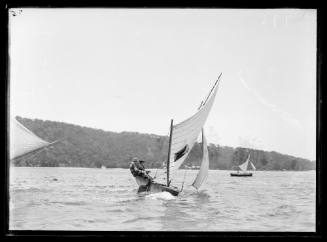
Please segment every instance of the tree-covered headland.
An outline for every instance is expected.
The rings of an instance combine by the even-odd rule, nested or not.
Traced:
[[[54,145],[39,152],[12,161],[14,166],[73,167],[88,167],[127,168],[132,157],[136,156],[143,160],[147,161],[147,168],[158,168],[162,166],[167,157],[168,143],[168,137],[151,134],[145,134],[134,132],[124,132],[118,133],[74,125],[61,122],[47,121],[17,117],[18,121],[44,140],[51,142],[57,140],[61,140]],[[279,153],[260,150],[250,149],[240,147],[236,148],[209,144],[210,169],[218,169],[229,170],[245,161],[250,151],[250,153],[254,164],[258,170],[292,170],[299,171],[315,169],[315,162],[305,159]],[[201,159],[202,153],[200,144],[196,143],[188,157],[181,168],[198,166]]]

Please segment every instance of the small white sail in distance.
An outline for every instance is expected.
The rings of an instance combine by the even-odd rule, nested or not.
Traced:
[[[247,159],[243,164],[239,165],[239,168],[243,171],[247,171],[247,169],[249,161],[250,155],[249,155]]]
[[[253,163],[250,161],[250,164],[253,170],[257,170],[256,169]]]
[[[209,165],[209,156],[208,151],[207,144],[203,129],[202,130],[202,152],[203,150],[202,160],[201,164],[200,169],[192,185],[194,187],[197,189],[201,188],[200,187],[206,179],[208,175]]]
[[[40,149],[49,145],[52,144],[44,140],[37,136],[32,132],[20,123],[14,118],[10,118],[10,132],[9,136],[10,144],[9,150],[10,148],[10,160],[19,157],[36,150]]]
[[[255,170],[256,170],[256,169],[254,165],[250,160],[250,154],[249,154],[247,159],[246,162],[245,162],[238,167],[243,171],[247,171],[248,169],[249,164],[250,164],[252,169]]]

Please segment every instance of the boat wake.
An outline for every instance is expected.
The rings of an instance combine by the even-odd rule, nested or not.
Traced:
[[[162,200],[172,200],[177,198],[170,193],[165,191],[163,192],[155,193],[147,195],[146,196],[147,199]]]
[[[193,194],[194,195],[198,197],[199,198],[209,198],[210,196],[207,192],[206,190],[203,190],[199,191]]]

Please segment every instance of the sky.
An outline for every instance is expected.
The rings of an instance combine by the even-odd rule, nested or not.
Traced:
[[[316,11],[312,9],[118,9],[94,8],[66,9],[25,8],[12,10],[17,14],[9,16],[10,96],[10,115],[64,122],[94,128],[117,132],[127,131],[165,135],[169,134],[170,118],[176,124],[188,118],[195,113],[201,101],[205,99],[218,76],[222,73],[221,80],[215,102],[204,127],[208,142],[222,146],[241,147],[274,151],[299,157],[315,160],[316,154]]]

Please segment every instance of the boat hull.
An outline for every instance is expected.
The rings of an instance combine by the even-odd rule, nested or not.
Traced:
[[[252,173],[230,173],[231,176],[244,177],[248,177],[252,176]]]
[[[177,196],[179,193],[180,192],[178,188],[171,186],[169,186],[155,182],[151,182],[151,184],[149,185],[147,185],[147,181],[145,178],[141,177],[135,177],[136,181],[139,186],[138,193],[145,192],[153,193],[164,192],[168,192],[174,196]]]

